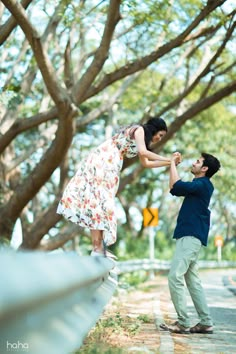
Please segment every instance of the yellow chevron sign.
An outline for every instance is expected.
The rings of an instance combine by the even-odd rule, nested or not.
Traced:
[[[143,209],[143,223],[144,227],[153,226],[157,226],[158,224],[158,208],[147,208]]]

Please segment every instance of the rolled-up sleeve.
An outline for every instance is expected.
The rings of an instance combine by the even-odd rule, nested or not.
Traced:
[[[181,180],[178,180],[173,186],[173,187],[170,191],[171,194],[175,196],[185,196],[189,194],[195,194],[200,192],[203,186],[201,182],[196,180],[195,180],[191,182],[185,182]]]

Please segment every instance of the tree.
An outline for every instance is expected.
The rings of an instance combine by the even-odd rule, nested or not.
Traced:
[[[70,163],[73,158],[73,136],[81,134],[88,129],[90,123],[101,119],[108,122],[109,115],[118,103],[120,113],[129,113],[129,123],[135,119],[134,107],[128,108],[125,99],[145,79],[146,92],[139,101],[138,108],[144,118],[151,114],[163,115],[169,123],[169,132],[155,150],[160,151],[186,123],[217,103],[233,94],[236,90],[235,61],[231,48],[235,26],[235,10],[231,10],[227,0],[208,1],[203,6],[202,1],[195,0],[190,3],[185,1],[171,2],[150,0],[145,2],[115,0],[95,2],[61,0],[57,2],[39,0],[35,2],[29,1],[2,0],[0,7],[1,22],[0,41],[2,47],[1,68],[2,95],[0,149],[1,155],[1,175],[0,236],[10,240],[16,220],[21,218],[24,248],[38,248],[43,237],[49,233],[61,219],[55,212],[62,190],[70,175]],[[131,171],[125,174],[120,185],[121,192],[142,168],[133,163]],[[75,231],[70,231],[70,237],[67,231],[58,233],[56,247],[75,235]],[[129,161],[123,167],[131,166]],[[158,82],[152,82],[158,76]]]

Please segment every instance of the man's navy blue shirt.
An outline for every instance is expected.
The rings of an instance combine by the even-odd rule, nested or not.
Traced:
[[[192,182],[184,182],[179,180],[175,183],[170,191],[171,194],[177,196],[183,196],[185,197],[181,207],[179,213],[177,220],[177,224],[175,229],[173,238],[177,239],[186,236],[194,236],[201,241],[202,245],[207,246],[208,235],[209,231],[210,223],[210,212],[209,208],[210,199],[214,190],[213,185],[208,177],[202,177],[198,178],[194,178]]]

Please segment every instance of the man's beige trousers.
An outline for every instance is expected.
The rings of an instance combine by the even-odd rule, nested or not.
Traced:
[[[175,308],[178,318],[178,322],[185,327],[189,327],[190,323],[187,310],[186,290],[185,283],[188,289],[200,321],[198,322],[203,325],[212,326],[212,321],[207,304],[204,292],[198,274],[198,267],[197,263],[198,257],[201,247],[201,242],[196,237],[190,236],[186,236],[176,240],[176,248],[168,277],[169,287],[171,298]]]

